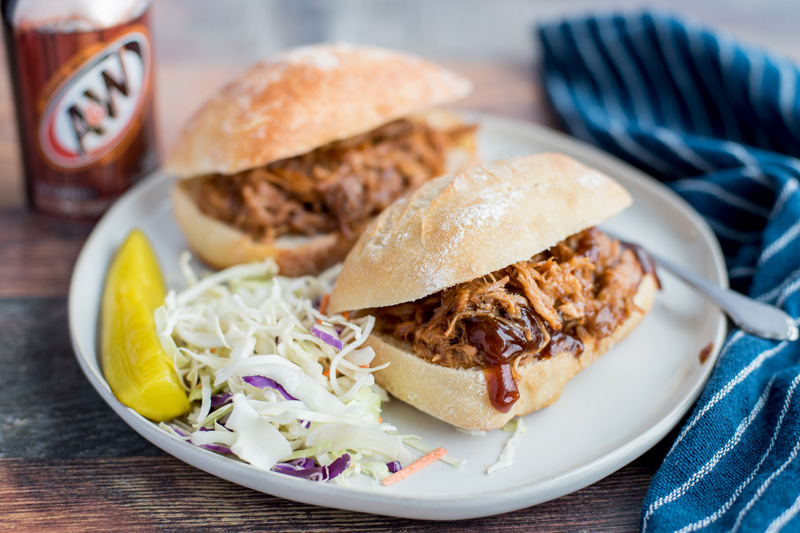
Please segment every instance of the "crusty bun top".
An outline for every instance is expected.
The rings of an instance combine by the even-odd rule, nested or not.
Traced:
[[[369,131],[387,122],[433,106],[452,101],[469,93],[471,85],[468,80],[436,65],[408,54],[379,48],[338,44],[320,44],[293,49],[255,65],[209,100],[192,118],[166,164],[166,170],[184,178],[214,173],[230,174],[308,152],[322,145]]]
[[[381,307],[414,300],[529,258],[575,233],[599,223],[628,206],[632,200],[626,190],[611,178],[562,154],[538,154],[469,168],[428,181],[409,197],[400,199],[382,213],[360,237],[346,259],[331,296],[329,310],[335,311]]]

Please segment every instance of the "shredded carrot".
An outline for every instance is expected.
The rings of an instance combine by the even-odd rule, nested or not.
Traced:
[[[348,311],[344,311],[343,310],[342,315],[345,319],[349,321],[350,319],[350,312]]]
[[[329,379],[330,375],[330,371],[328,370],[326,370],[322,372],[323,376],[328,377]]]
[[[383,422],[382,417],[379,416],[379,423],[382,423]]]
[[[439,459],[448,453],[444,447],[440,447],[429,453],[397,472],[386,477],[382,482],[383,486],[388,486],[404,479],[410,475],[417,472],[429,465],[434,461]]]
[[[327,314],[327,310],[330,298],[330,293],[325,293],[321,298],[318,310],[323,315]]]
[[[369,368],[369,365],[358,365],[360,369],[361,368],[365,369]]]

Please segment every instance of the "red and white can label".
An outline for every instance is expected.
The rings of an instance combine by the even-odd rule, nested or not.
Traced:
[[[151,51],[147,35],[140,31],[131,31],[114,40],[78,67],[55,91],[47,104],[40,120],[38,133],[42,154],[54,166],[65,169],[77,169],[93,164],[114,150],[131,132],[147,95],[151,66]]]

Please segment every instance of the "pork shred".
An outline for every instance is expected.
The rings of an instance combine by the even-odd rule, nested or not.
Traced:
[[[446,172],[446,152],[460,137],[473,131],[475,126],[465,125],[449,129],[437,129],[416,121],[401,119],[382,126],[368,133],[328,144],[306,154],[273,162],[265,166],[230,176],[216,175],[204,180],[199,192],[198,205],[205,214],[234,226],[258,239],[270,241],[287,234],[314,235],[339,230],[349,239],[359,233],[366,222],[390,205],[395,199],[433,177]]]
[[[452,368],[486,368],[502,364],[521,365],[531,358],[544,357],[566,350],[580,355],[589,337],[599,339],[610,335],[637,307],[633,299],[643,275],[643,270],[633,251],[593,227],[571,236],[544,252],[483,277],[462,283],[416,301],[378,309],[377,314],[377,330],[411,342],[417,356],[433,363]]]

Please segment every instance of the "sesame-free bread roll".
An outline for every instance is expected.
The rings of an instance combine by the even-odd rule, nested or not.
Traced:
[[[472,167],[430,181],[383,212],[363,234],[348,255],[330,298],[330,311],[359,310],[377,315],[380,326],[382,313],[398,304],[425,306],[425,298],[473,280],[497,281],[492,274],[526,261],[583,231],[607,243],[612,241],[597,230],[587,230],[628,206],[632,200],[626,190],[611,178],[561,154],[541,154]],[[411,343],[377,327],[367,342],[377,353],[372,365],[390,365],[374,374],[377,382],[396,397],[437,418],[463,428],[485,430],[501,427],[509,420],[554,403],[568,381],[631,331],[653,304],[657,280],[649,265],[641,264],[635,254],[615,243],[620,258],[619,277],[630,271],[637,282],[629,286],[624,306],[629,312],[617,320],[610,334],[581,334],[581,350],[568,343],[552,341],[545,356],[506,360],[505,376],[514,380],[519,397],[504,411],[491,401],[488,383],[492,371],[501,376],[501,365],[445,364],[446,357],[437,363],[416,353]],[[492,317],[491,299],[479,302],[474,317]],[[550,328],[547,339],[559,331]],[[564,305],[563,313],[575,313]]]
[[[457,115],[432,108],[458,99],[469,93],[471,85],[467,79],[432,63],[405,53],[372,47],[337,44],[323,44],[303,47],[278,54],[254,66],[219,91],[189,121],[165,166],[166,171],[181,178],[173,192],[176,219],[193,251],[211,265],[220,268],[238,263],[274,257],[284,275],[315,273],[343,259],[357,235],[343,235],[339,230],[311,235],[287,234],[271,240],[249,234],[240,228],[207,215],[197,204],[198,182],[214,176],[231,176],[313,151],[328,144],[371,132],[388,123],[401,118],[445,129],[464,125]],[[447,170],[453,170],[476,160],[474,135],[469,131],[446,148]]]

